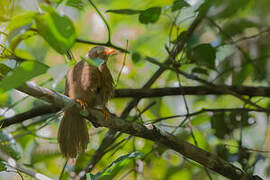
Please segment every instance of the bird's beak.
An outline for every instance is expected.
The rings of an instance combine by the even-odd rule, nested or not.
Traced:
[[[105,53],[107,56],[112,55],[116,55],[118,53],[114,50],[109,48],[106,48],[105,51]]]

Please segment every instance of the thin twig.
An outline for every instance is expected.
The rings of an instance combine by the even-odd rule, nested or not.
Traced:
[[[257,69],[259,69],[256,64],[252,60],[246,51],[244,51],[244,49],[239,46],[228,33],[223,30],[221,26],[220,26],[212,19],[208,17],[207,16],[208,21],[217,28],[220,32],[221,33],[228,39],[230,43],[234,45],[241,53],[246,60],[253,65],[256,71],[256,73],[260,73],[259,74],[262,72]]]
[[[130,139],[132,136],[129,136],[120,141],[119,142],[108,149],[107,148],[104,152],[105,154],[116,148],[116,147],[120,145],[124,142]]]
[[[234,43],[238,43],[238,42],[247,40],[251,39],[256,38],[266,33],[269,33],[270,32],[270,28],[266,28],[268,29],[263,30],[258,33],[254,35],[240,38],[234,41]]]
[[[120,51],[121,52],[130,53],[130,52],[118,46],[111,43],[110,44],[102,42],[90,41],[88,40],[76,39],[76,42],[79,43],[88,44],[102,46],[106,46]]]
[[[24,101],[30,97],[28,96],[27,96],[23,97],[23,98],[18,100],[11,105],[7,108],[6,108],[2,114],[3,117],[7,111],[8,113],[8,111]],[[45,85],[53,80],[53,78],[51,78],[46,81],[40,84],[40,86],[44,86]]]
[[[88,0],[88,1],[93,7],[98,14],[101,18],[105,24],[108,32],[108,38],[107,43],[110,44],[111,44],[111,29],[107,21],[103,15],[99,10],[96,5],[91,1],[93,0]]]
[[[67,159],[64,164],[60,175],[59,178],[59,180],[62,180],[65,170],[66,167],[68,162],[68,159]]]
[[[216,85],[212,83],[200,78],[197,76],[193,74],[190,74],[175,68],[170,67],[161,63],[160,63],[153,58],[149,57],[146,57],[145,59],[150,62],[154,64],[156,64],[162,67],[172,70],[177,73],[181,74],[182,75],[188,79],[194,80],[203,84],[212,89],[216,89],[214,90],[225,92],[234,96],[246,103],[255,107],[262,110],[266,110],[265,109],[249,100],[245,98],[238,94],[238,93],[226,88],[221,89]]]
[[[241,146],[241,147],[243,150],[256,152],[263,153],[270,153],[270,151],[260,150],[249,148],[248,148]],[[225,148],[226,147],[229,146],[230,147],[239,148],[240,146],[235,145],[223,144]]]
[[[123,63],[119,72],[115,83],[115,86],[116,88],[120,79],[120,77],[125,66],[126,62],[127,52],[126,54],[125,52],[124,57]],[[128,48],[128,39],[126,45],[126,51]]]

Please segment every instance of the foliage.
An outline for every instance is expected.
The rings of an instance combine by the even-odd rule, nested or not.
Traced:
[[[153,122],[157,119],[181,114],[181,117],[167,118],[154,124],[160,129],[168,132],[222,158],[227,161],[235,164],[247,173],[256,174],[267,179],[270,174],[269,156],[260,150],[269,150],[269,113],[247,111],[257,109],[233,95],[201,95],[203,83],[195,80],[199,78],[215,85],[227,85],[246,86],[253,86],[260,90],[260,86],[269,86],[269,54],[270,50],[269,21],[269,0],[256,1],[252,0],[161,0],[157,1],[145,0],[110,1],[92,0],[70,0],[18,1],[0,1],[0,119],[4,119],[12,115],[21,113],[43,104],[41,100],[26,97],[13,89],[23,86],[26,82],[31,81],[63,94],[66,70],[81,59],[96,67],[105,62],[100,59],[91,59],[83,58],[90,48],[97,44],[101,44],[117,49],[128,50],[126,61],[124,59],[124,53],[120,53],[112,58],[107,62],[115,81],[121,68],[122,72],[116,88],[141,88],[155,73],[159,67],[155,65],[170,59],[172,64],[167,64],[171,70],[166,70],[153,83],[152,88],[198,86],[197,94],[190,96],[171,96],[148,98],[142,99],[126,119],[143,123]],[[87,176],[88,179],[110,179],[122,177],[127,173],[126,179],[133,179],[140,176],[145,179],[210,179],[204,168],[192,164],[181,155],[163,146],[138,137],[129,138],[128,134],[121,134],[106,151],[104,156]],[[64,163],[56,142],[57,129],[59,124],[58,114],[44,115],[0,130],[0,149],[19,162],[39,172],[56,179],[60,176]],[[90,127],[91,140],[86,153],[80,155],[75,165],[69,161],[65,169],[64,180],[70,174],[80,174],[98,149],[105,135],[105,129]],[[130,99],[113,98],[108,105],[110,111],[120,116]],[[269,100],[265,97],[241,96],[269,110]],[[195,18],[207,12],[206,14],[190,34]],[[105,19],[105,23],[89,2],[94,3]],[[0,171],[6,171],[6,163],[0,160]],[[210,172],[212,179],[222,179],[221,175]],[[175,73],[172,68],[187,73],[187,77]],[[156,59],[156,64],[149,62],[146,57]],[[178,54],[174,54],[183,42],[183,48]],[[229,91],[221,87],[218,91]],[[143,110],[153,103],[149,110]],[[92,40],[84,43],[80,40]],[[103,43],[109,37],[109,41]]]
[[[87,176],[87,180],[109,180],[114,178],[120,170],[124,168],[132,159],[141,157],[142,155],[142,153],[137,152],[133,152],[126,155],[121,156],[116,160],[113,162],[107,167],[100,172],[99,171],[96,175],[90,174],[90,173],[85,176]]]

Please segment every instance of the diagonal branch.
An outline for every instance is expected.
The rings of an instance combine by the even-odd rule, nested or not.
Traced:
[[[20,164],[16,162],[16,160],[11,157],[4,152],[5,151],[0,150],[0,159],[6,162],[8,166],[9,166],[20,172],[22,172],[34,178],[34,179],[41,180],[52,180],[52,179],[42,174],[36,172],[28,168],[27,168]]]
[[[240,179],[244,177],[248,179],[248,175],[236,167],[224,160],[213,154],[203,150],[170,134],[162,131],[155,126],[151,124],[145,125],[134,122],[127,121],[121,118],[111,115],[109,120],[105,120],[104,114],[97,110],[88,108],[87,110],[89,115],[86,118],[93,123],[100,125],[100,126],[109,128],[124,133],[130,134],[130,135],[144,138],[166,146],[180,153],[186,157],[191,159],[216,172],[222,175],[231,179]],[[68,97],[48,89],[44,88],[28,83],[26,83],[23,87],[17,88],[19,90],[30,95],[43,100],[49,103],[51,103],[60,108],[68,108],[72,106],[80,106],[76,102],[72,100]]]
[[[163,65],[171,65],[174,61],[177,56],[184,48],[186,43],[191,37],[195,30],[204,18],[206,16],[209,6],[205,11],[201,11],[190,26],[182,40],[173,46],[171,53],[170,51],[168,58],[163,62]],[[116,135],[117,133],[116,131],[112,130],[110,130],[105,136],[100,146],[93,156],[91,162],[94,162],[91,164],[89,163],[85,169],[89,170],[93,169],[96,164],[104,155],[105,149],[112,145],[113,143],[121,134]],[[161,66],[159,68],[152,76],[144,85],[142,88],[150,88],[155,81],[168,69]],[[131,100],[123,111],[121,115],[121,118],[126,118],[130,112],[139,102],[141,98],[133,98],[135,99]]]

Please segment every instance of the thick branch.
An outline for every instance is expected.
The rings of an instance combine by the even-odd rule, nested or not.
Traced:
[[[200,12],[187,31],[185,35],[181,41],[174,45],[174,46],[169,54],[168,58],[163,62],[164,65],[168,65],[172,64],[179,53],[180,52],[184,49],[186,43],[191,37],[193,33],[205,16],[207,12],[207,10],[203,11],[205,12]],[[116,131],[110,130],[106,135],[103,140],[100,146],[93,156],[93,162],[92,159],[88,165],[87,165],[86,169],[91,168],[89,167],[93,168],[97,162],[101,159],[104,154],[106,148],[108,148],[115,140],[119,135],[116,136]],[[144,85],[143,88],[150,88],[155,81],[160,77],[162,73],[166,71],[166,68],[160,66],[160,67]],[[131,100],[123,111],[121,115],[121,118],[126,118],[132,109],[139,103],[140,99],[141,98],[133,98],[135,99]],[[178,35],[181,36],[182,34]]]
[[[180,153],[186,157],[191,159],[218,173],[222,175],[231,179],[239,179],[243,176],[247,177],[247,175],[234,166],[215,155],[205,151],[189,143],[175,137],[167,133],[160,130],[153,125],[149,124],[147,126],[139,123],[127,121],[119,118],[113,115],[111,115],[109,120],[105,120],[104,114],[102,112],[92,109],[88,109],[89,114],[86,118],[92,122],[101,126],[109,128],[126,133],[131,135],[145,138],[153,141],[157,143],[163,144],[172,149]],[[60,108],[69,108],[70,106],[77,105],[74,101],[67,97],[63,95],[42,87],[35,85],[27,83],[24,87],[17,88],[23,92],[51,103]]]
[[[120,89],[116,90],[114,98],[144,98],[161,97],[166,96],[189,95],[229,95],[229,93],[216,90],[209,88],[206,86],[183,86],[180,88],[176,87],[176,88],[171,87],[167,88],[156,88],[150,89],[146,88],[142,89]],[[2,128],[8,127],[9,125],[20,123],[26,120],[42,115],[50,113],[57,113],[60,109],[59,107],[52,105],[45,105],[43,106],[37,107],[23,113],[21,113],[9,118],[3,119],[0,124]],[[263,87],[241,86],[230,86],[220,85],[218,89],[226,88],[232,90],[240,95],[244,95],[252,97],[258,96],[265,97],[270,97],[270,87]]]

